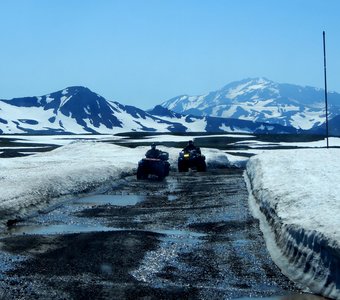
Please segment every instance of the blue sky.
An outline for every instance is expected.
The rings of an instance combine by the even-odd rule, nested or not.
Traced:
[[[0,56],[1,60],[0,75],[0,99],[10,99],[15,97],[44,95],[74,85],[85,86],[108,99],[146,109],[180,94],[198,95],[219,89],[230,82],[252,77],[262,76],[277,82],[313,86],[323,88],[323,63],[322,30],[326,31],[328,89],[340,92],[340,35],[339,0],[147,0],[0,0]]]

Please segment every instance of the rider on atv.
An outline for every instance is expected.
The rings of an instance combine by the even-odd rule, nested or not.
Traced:
[[[187,146],[183,148],[184,153],[185,152],[188,152],[192,150],[196,150],[197,153],[201,154],[201,152],[200,148],[195,146],[192,140],[189,140]]]
[[[205,156],[201,154],[201,152],[200,148],[195,146],[192,140],[190,140],[187,145],[179,154],[178,163],[178,168],[179,172],[186,172],[190,169],[195,169],[199,172],[204,172],[206,171],[206,167]]]
[[[148,158],[159,158],[159,157],[162,152],[163,151],[161,151],[157,149],[156,148],[156,144],[154,143],[151,144],[151,149],[148,150],[145,155],[147,159]]]
[[[170,155],[166,152],[156,149],[156,145],[154,142],[151,146],[151,149],[148,150],[145,155],[146,157],[139,161],[137,171],[137,179],[147,179],[149,175],[153,175],[157,176],[159,180],[163,180],[167,176],[169,175],[170,165],[168,161]]]

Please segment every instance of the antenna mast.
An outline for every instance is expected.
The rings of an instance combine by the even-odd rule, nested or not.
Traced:
[[[326,68],[326,55],[325,38],[325,31],[323,31],[323,43],[324,61],[324,76],[325,94],[325,104],[326,122],[326,134],[327,144],[327,148],[329,148],[329,137],[328,120],[328,108],[327,91],[327,85]]]

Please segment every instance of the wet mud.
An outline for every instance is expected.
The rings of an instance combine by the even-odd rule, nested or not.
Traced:
[[[283,275],[269,257],[257,220],[253,218],[248,208],[248,194],[240,168],[205,172],[173,173],[163,181],[151,180],[136,181],[135,177],[128,177],[119,184],[112,185],[103,195],[97,195],[71,201],[11,226],[3,235],[0,241],[0,299],[231,299],[253,297],[287,296],[299,293],[299,289]]]

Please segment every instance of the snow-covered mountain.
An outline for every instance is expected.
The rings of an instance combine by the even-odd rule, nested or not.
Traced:
[[[204,116],[183,115],[169,110],[165,108],[160,105],[149,111],[149,113],[160,118],[169,122],[178,122],[181,124],[185,124],[186,127],[189,128],[194,125],[197,129],[189,131],[212,132],[228,132],[249,133],[266,134],[271,133],[275,134],[284,133],[282,134],[289,133],[294,134],[298,132],[298,130],[292,127],[287,126],[283,126],[279,124],[273,124],[243,120],[228,118],[224,118]]]
[[[10,100],[0,100],[0,133],[8,134],[19,133],[45,134],[58,133],[113,133],[135,131],[182,132],[226,132],[289,133],[296,131],[292,128],[245,121],[206,117],[194,117],[175,113],[158,106],[148,113],[136,107],[123,105],[117,102],[109,101],[85,87],[75,86],[43,96],[35,97],[14,98]]]
[[[161,105],[177,113],[238,119],[279,124],[286,126],[292,126],[298,129],[306,130],[318,127],[325,122],[325,115],[324,90],[311,87],[305,87],[289,84],[279,84],[264,78],[255,78],[230,83],[219,90],[211,92],[205,95],[197,96],[192,96],[184,95],[176,97],[162,103]],[[329,114],[329,120],[340,114],[340,94],[333,92],[328,92]]]
[[[125,131],[133,131],[137,130],[144,131],[153,131],[157,130],[164,131],[170,131],[172,124],[163,121],[135,107],[122,105],[117,102],[108,101],[101,96],[84,87],[79,86],[75,86],[43,96],[37,97],[16,98],[9,100],[0,100],[0,133],[109,133],[113,133]]]

